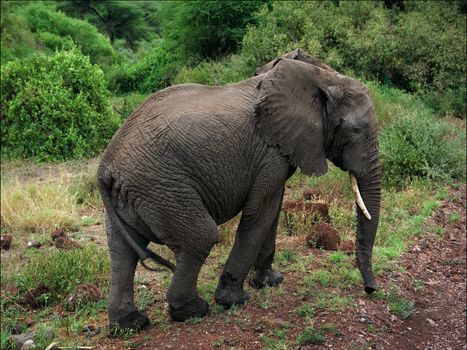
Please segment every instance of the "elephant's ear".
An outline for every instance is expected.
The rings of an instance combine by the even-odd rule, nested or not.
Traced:
[[[288,158],[290,164],[300,167],[303,173],[310,175],[321,175],[327,172],[326,156],[324,147],[325,137],[324,131],[325,103],[326,95],[319,86],[321,81],[330,73],[322,69],[303,62],[287,59],[281,59],[259,84],[259,98],[255,108],[255,118],[259,132],[267,144],[277,147],[280,153]]]

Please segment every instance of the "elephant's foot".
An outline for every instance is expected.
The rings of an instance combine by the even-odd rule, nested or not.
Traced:
[[[215,299],[217,304],[221,305],[229,309],[232,305],[241,305],[245,303],[249,299],[249,295],[241,288],[237,286],[228,286],[224,288],[217,288],[215,295]]]
[[[125,332],[129,330],[138,332],[147,326],[150,322],[148,317],[144,314],[137,311],[133,311],[120,318],[115,322],[111,322],[109,326],[110,332],[112,335],[117,336],[123,332]]]
[[[169,305],[169,313],[172,319],[178,322],[182,322],[190,318],[197,317],[204,317],[207,313],[209,308],[209,304],[203,299],[196,295],[195,297],[183,305],[178,308],[174,308],[173,306]]]
[[[280,272],[272,269],[267,270],[262,272],[255,272],[252,276],[249,282],[250,286],[254,288],[259,289],[263,288],[266,286],[271,286],[269,287],[275,286],[279,284],[283,281],[283,277]]]

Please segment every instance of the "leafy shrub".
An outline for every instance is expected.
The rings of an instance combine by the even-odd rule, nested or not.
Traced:
[[[110,103],[115,112],[119,115],[119,117],[123,120],[127,119],[128,117],[148,96],[147,94],[132,93],[124,96],[116,97],[111,98]]]
[[[180,65],[175,56],[168,50],[165,42],[161,41],[154,47],[145,52],[140,53],[140,59],[136,62],[125,60],[118,65],[113,66],[109,74],[109,86],[112,91],[122,94],[137,91],[144,94],[151,93],[168,86],[178,70]]]
[[[216,62],[203,62],[193,68],[183,67],[174,78],[173,83],[177,84],[184,83],[196,83],[210,85],[222,85],[237,82],[252,76],[253,72],[241,59],[237,54]]]
[[[59,52],[51,56],[36,56],[7,63],[1,67],[1,113],[2,139],[3,143],[2,154],[9,157],[34,157],[39,160],[59,160],[93,156],[102,150],[118,126],[118,120],[109,108],[105,77],[101,69],[89,62],[89,58],[82,55],[77,48],[69,51]]]
[[[70,44],[74,43],[79,47],[83,54],[89,56],[92,63],[96,63],[102,66],[110,66],[114,57],[114,51],[108,38],[103,35],[92,25],[85,21],[68,17],[64,13],[58,12],[52,8],[41,3],[36,3],[32,2],[17,11],[18,15],[26,19],[31,30],[44,45],[52,51],[66,49],[70,49]]]
[[[107,281],[110,270],[110,264],[107,253],[101,248],[94,244],[90,244],[78,249],[64,250],[52,249],[46,254],[40,251],[33,255],[15,278],[17,286],[21,289],[31,289],[42,283],[53,291],[55,298],[60,299],[64,297],[70,292],[74,290],[79,284],[86,283],[101,285]]]
[[[456,127],[444,121],[434,118],[429,110],[424,110],[414,113],[397,117],[385,127],[380,136],[380,145],[382,162],[383,180],[388,185],[403,186],[415,178],[420,177],[427,178],[437,181],[446,181],[463,177],[465,173],[465,134],[458,131]]]
[[[190,64],[198,58],[204,59],[234,52],[241,41],[245,31],[245,27],[254,21],[253,13],[265,2],[260,0],[248,1],[229,1],[200,1],[166,2],[161,8],[160,19],[162,23],[163,33],[170,43],[171,50],[177,50],[177,56],[181,57]]]
[[[300,47],[343,73],[370,80],[374,80],[425,95],[439,113],[465,115],[465,72],[465,57],[466,45],[465,16],[454,3],[440,2],[411,2],[407,4],[406,11],[397,11],[386,9],[381,2],[351,1],[329,2],[282,2],[278,1],[269,6],[263,6],[257,15],[256,26],[249,27],[243,39],[242,56],[259,66],[288,51]]]

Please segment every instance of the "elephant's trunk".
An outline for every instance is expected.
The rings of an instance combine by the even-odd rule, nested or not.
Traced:
[[[372,269],[371,259],[373,247],[378,226],[380,209],[381,195],[381,170],[377,149],[371,158],[370,165],[367,176],[356,178],[360,192],[361,198],[368,212],[365,214],[358,204],[356,209],[357,213],[356,252],[357,264],[362,275],[367,293],[371,293],[378,289]]]

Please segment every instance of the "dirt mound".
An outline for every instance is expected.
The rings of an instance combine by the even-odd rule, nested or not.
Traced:
[[[1,249],[5,250],[9,250],[11,245],[12,239],[12,235],[8,234],[2,234],[1,237],[0,241],[1,243]]]
[[[310,247],[315,248],[321,248],[327,250],[337,250],[339,246],[340,242],[340,237],[338,231],[330,225],[325,223],[326,224],[319,224],[314,227],[312,233],[306,237],[306,242]]]
[[[80,248],[81,246],[78,242],[71,240],[67,234],[61,229],[58,229],[52,233],[51,236],[54,244],[56,248],[61,249],[70,250],[68,249]]]
[[[347,240],[342,242],[341,243],[339,249],[343,252],[347,254],[351,254],[354,253],[355,249],[355,245],[353,241],[349,240]]]
[[[37,287],[32,289],[25,292],[21,295],[21,301],[25,304],[29,306],[34,309],[37,308],[41,308],[47,305],[47,299],[46,297],[49,292],[49,289],[42,283],[40,283]]]
[[[66,303],[67,309],[72,310],[76,309],[78,306],[86,304],[92,302],[97,301],[103,298],[103,294],[96,285],[88,284],[81,284],[76,287],[75,291],[69,294],[66,298]]]

